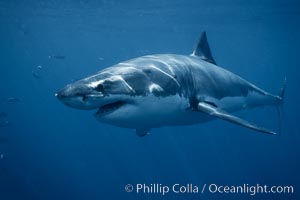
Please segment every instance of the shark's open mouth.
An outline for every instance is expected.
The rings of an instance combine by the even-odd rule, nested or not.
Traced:
[[[126,104],[126,102],[124,101],[118,101],[111,103],[101,106],[98,110],[96,114],[102,114],[114,111],[118,109],[122,106]]]

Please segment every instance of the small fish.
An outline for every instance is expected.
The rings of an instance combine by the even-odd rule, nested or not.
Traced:
[[[67,57],[63,55],[49,55],[48,58],[51,59],[53,58],[58,59],[64,59]]]
[[[98,57],[98,61],[103,61],[105,59],[102,57]]]
[[[5,157],[3,153],[1,153],[0,156],[0,160],[1,160],[5,159]]]
[[[34,78],[38,79],[41,78],[40,71],[44,68],[40,65],[38,65],[33,71],[32,69],[32,74]]]
[[[39,64],[36,68],[40,70],[42,69],[42,66],[40,65]]]
[[[8,99],[7,97],[7,102],[10,103],[16,103],[21,102],[21,99],[16,97],[9,97]]]
[[[37,79],[40,79],[41,77],[38,72],[34,71],[32,71],[32,76]]]

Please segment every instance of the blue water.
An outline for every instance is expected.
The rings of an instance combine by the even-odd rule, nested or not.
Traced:
[[[142,1],[132,0],[125,1],[117,0],[90,1],[30,0],[26,1],[0,0],[0,104],[1,120],[8,123],[0,127],[0,200],[43,200],[66,199],[78,200],[119,199],[293,199],[299,198],[300,178],[299,171],[300,134],[299,127],[300,97],[299,93],[300,65],[299,55],[300,41],[300,3],[296,0],[256,0],[252,1],[234,0],[227,1],[215,0],[146,0]],[[287,77],[287,88],[285,97],[282,133],[279,137],[256,132],[219,120],[200,125],[153,129],[150,135],[143,138],[137,137],[133,130],[119,128],[99,123],[93,117],[93,112],[74,110],[62,105],[53,94],[64,85],[78,78],[82,78],[121,61],[148,54],[163,53],[190,54],[201,31],[206,31],[214,58],[219,65],[239,75],[273,94],[277,94],[285,76]],[[172,185],[176,183],[184,185],[188,183],[201,186],[205,184],[234,185],[290,185],[294,187],[294,194],[261,194],[252,196],[248,194],[213,194],[208,192],[195,194],[138,194],[134,192],[128,193],[124,190],[125,185],[138,183]],[[237,113],[242,117],[276,131],[279,124],[275,108],[258,108]],[[62,58],[48,57],[52,55],[66,56]],[[12,97],[17,98],[14,103],[7,100]]]

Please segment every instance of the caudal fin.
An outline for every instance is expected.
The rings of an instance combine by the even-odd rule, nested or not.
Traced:
[[[286,87],[286,78],[285,76],[283,84],[280,90],[278,95],[282,100],[283,102]]]
[[[279,124],[278,129],[278,133],[281,134],[282,130],[282,123],[283,107],[284,98],[286,87],[286,78],[285,76],[283,84],[279,92],[278,97],[280,98],[280,102],[277,107],[278,117],[279,122],[277,123]]]

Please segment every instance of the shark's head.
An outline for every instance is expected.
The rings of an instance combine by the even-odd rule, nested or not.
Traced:
[[[54,95],[64,104],[75,109],[88,110],[97,109],[96,116],[97,118],[114,117],[114,118],[121,117],[121,113],[127,112],[131,110],[135,110],[137,107],[136,99],[149,93],[149,87],[152,83],[147,74],[142,71],[132,67],[122,66],[118,66],[114,67],[108,68],[96,74],[67,85],[60,90]]]

